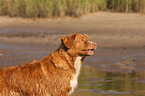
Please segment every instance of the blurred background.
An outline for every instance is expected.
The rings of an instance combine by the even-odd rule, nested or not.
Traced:
[[[74,33],[88,34],[90,40],[95,42],[98,44],[98,48],[93,56],[87,57],[84,61],[79,78],[79,83],[78,87],[75,91],[71,96],[133,96],[145,96],[145,30],[145,0],[0,0],[0,68],[5,68],[5,67],[22,65],[28,62],[32,62],[34,60],[40,60],[58,48],[61,42],[61,37]]]
[[[96,12],[100,11],[104,11],[123,12],[136,12],[145,13],[145,0],[0,0],[0,14],[3,15],[15,16],[26,17],[32,17],[30,18],[39,17],[50,17],[69,16],[73,16],[77,17],[85,14],[88,13]]]

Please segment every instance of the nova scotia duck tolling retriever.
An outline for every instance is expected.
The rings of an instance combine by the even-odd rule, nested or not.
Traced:
[[[93,54],[97,46],[97,44],[89,40],[88,36],[85,34],[79,34],[75,33],[61,38],[61,43],[58,49],[53,52],[48,56],[39,61],[35,61],[31,63],[27,63],[27,64],[21,66],[17,66],[0,69],[0,96],[67,96],[71,94],[77,86],[78,84],[78,77],[80,73],[80,69],[83,61],[86,56],[94,55]]]

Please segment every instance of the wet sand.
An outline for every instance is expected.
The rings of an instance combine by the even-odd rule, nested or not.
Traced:
[[[134,48],[145,47],[145,21],[145,15],[134,13],[127,14],[123,13],[115,13],[101,12],[97,12],[99,13],[90,14],[83,16],[79,18],[69,18],[69,17],[53,19],[28,19],[18,18],[0,17],[0,42],[22,43],[39,44],[53,44],[58,45],[59,42],[61,37],[67,35],[71,33],[84,33],[88,34],[91,40],[97,42],[100,48],[109,47],[117,47],[128,48],[126,47]]]

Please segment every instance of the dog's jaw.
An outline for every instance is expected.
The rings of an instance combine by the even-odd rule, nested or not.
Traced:
[[[74,63],[74,67],[76,71],[76,72],[77,73],[73,74],[73,78],[71,79],[70,84],[72,88],[70,92],[69,91],[69,96],[72,92],[73,94],[74,89],[77,87],[78,83],[78,77],[80,73],[80,71],[82,64],[82,57],[78,56],[80,57],[77,57]]]

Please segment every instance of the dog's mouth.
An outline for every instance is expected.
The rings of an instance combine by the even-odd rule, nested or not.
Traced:
[[[94,52],[96,50],[92,48],[93,49],[82,50],[85,52]]]
[[[92,49],[83,50],[83,52],[87,55],[93,55],[93,54],[95,50],[95,49],[92,48]]]

